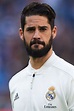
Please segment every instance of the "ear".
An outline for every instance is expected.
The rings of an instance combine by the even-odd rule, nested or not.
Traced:
[[[55,25],[54,28],[52,30],[53,39],[56,37],[57,33],[57,27]]]
[[[23,36],[24,34],[23,30],[21,29],[23,28],[19,28],[19,34],[21,39],[24,40]]]

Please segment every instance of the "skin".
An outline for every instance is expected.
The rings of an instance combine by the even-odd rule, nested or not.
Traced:
[[[47,17],[43,16],[35,15],[31,16],[27,16],[26,19],[26,23],[24,27],[24,32],[20,27],[19,31],[20,37],[24,42],[24,37],[29,46],[31,40],[32,41],[34,39],[39,39],[40,41],[44,41],[45,43],[46,44],[47,44],[52,34],[53,38],[53,40],[56,36],[57,32],[57,28],[55,25],[54,27],[51,31],[51,27],[49,23],[48,24],[48,20]],[[48,53],[44,56],[39,58],[34,58],[30,56],[30,62],[33,68],[37,69],[41,67],[52,54],[52,46]],[[40,49],[44,47],[42,44],[34,44],[30,47],[33,49]]]

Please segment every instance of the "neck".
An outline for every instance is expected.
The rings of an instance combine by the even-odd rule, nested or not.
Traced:
[[[53,50],[52,52],[52,47],[48,53],[46,53],[48,54],[40,58],[36,58],[30,57],[30,61],[31,65],[34,69],[39,69],[48,59],[49,57],[50,59],[50,55],[51,57]]]

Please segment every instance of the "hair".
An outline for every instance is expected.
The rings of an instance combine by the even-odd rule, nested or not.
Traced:
[[[53,8],[49,5],[45,3],[33,2],[31,3],[24,8],[21,14],[21,27],[24,32],[24,26],[26,23],[26,18],[25,20],[26,16],[38,15],[47,17],[48,21],[49,25],[50,24],[52,30],[54,26],[54,22],[56,15],[56,14]]]

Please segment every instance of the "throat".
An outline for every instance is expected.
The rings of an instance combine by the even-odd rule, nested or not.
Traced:
[[[30,62],[32,66],[34,69],[38,69],[42,66],[44,62],[43,59],[39,58],[40,59],[30,59]]]
[[[48,57],[49,59],[52,54],[52,49],[51,52],[47,52],[49,53],[45,56],[38,58],[36,58],[30,57],[30,61],[31,65],[34,69],[38,69],[42,67],[42,66],[48,59]]]

